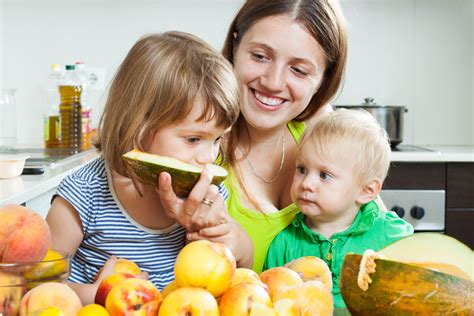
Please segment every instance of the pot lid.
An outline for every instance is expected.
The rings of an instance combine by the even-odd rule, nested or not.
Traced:
[[[347,108],[351,107],[374,108],[390,108],[403,109],[406,113],[408,110],[405,106],[387,105],[381,105],[376,103],[372,97],[365,97],[363,102],[359,105],[334,105],[335,108]]]

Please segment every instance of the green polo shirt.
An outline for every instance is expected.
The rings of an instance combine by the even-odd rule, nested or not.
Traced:
[[[309,229],[305,223],[303,213],[298,213],[290,225],[279,233],[272,242],[268,251],[264,266],[264,270],[274,267],[281,266],[292,260],[305,256],[315,256],[324,260],[331,270],[333,277],[333,295],[335,308],[345,307],[339,288],[339,280],[344,256],[349,252],[361,254],[367,249],[379,250],[399,239],[413,234],[413,227],[393,212],[381,212],[374,201],[362,206],[351,226],[343,232],[336,233],[329,239]]]

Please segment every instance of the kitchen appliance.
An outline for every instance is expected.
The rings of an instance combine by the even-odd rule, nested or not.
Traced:
[[[399,217],[410,223],[414,228],[416,232],[423,231],[444,232],[445,228],[445,201],[446,197],[445,190],[425,190],[421,189],[401,190],[394,190],[390,189],[379,192],[381,197],[388,210],[397,213]]]
[[[379,123],[386,131],[390,140],[391,147],[395,147],[403,141],[404,115],[409,110],[405,107],[401,106],[379,105],[375,103],[373,98],[369,97],[368,98],[364,98],[364,102],[359,105],[335,105],[334,108],[361,108],[367,111],[374,116]]]

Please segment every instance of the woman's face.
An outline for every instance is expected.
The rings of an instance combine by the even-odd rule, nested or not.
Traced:
[[[241,111],[248,124],[255,128],[262,130],[274,128],[286,124],[300,114],[307,106],[320,85],[326,65],[324,52],[319,44],[304,27],[287,16],[281,15],[262,19],[253,25],[244,35],[234,53],[234,66],[239,80],[242,86],[242,98]]]

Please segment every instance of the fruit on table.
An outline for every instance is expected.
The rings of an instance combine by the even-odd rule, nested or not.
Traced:
[[[219,300],[219,310],[221,316],[240,315],[248,315],[248,313],[251,309],[253,304],[258,303],[271,307],[272,307],[272,302],[269,294],[264,287],[257,284],[247,283],[241,283],[227,289],[222,295]]]
[[[452,274],[472,280],[474,279],[474,256],[472,250],[466,245],[452,237],[438,233],[417,233],[408,237],[399,240],[379,251],[378,254],[382,255],[388,259],[407,263],[411,263],[443,272]]]
[[[47,223],[39,214],[28,208],[18,205],[5,205],[0,208],[0,263],[16,263],[40,261],[45,255],[50,245],[51,239],[50,229]]]
[[[209,292],[201,288],[189,287],[181,287],[168,294],[164,299],[159,310],[158,316],[192,315],[219,316],[219,311],[215,297]]]
[[[82,307],[81,301],[75,292],[64,283],[48,282],[40,285],[27,292],[21,301],[20,308],[20,316],[33,315],[49,307],[55,307],[62,311],[64,316],[75,316]]]
[[[21,298],[26,291],[26,287],[25,286],[26,282],[21,276],[0,271],[0,315],[17,315],[19,311]]]
[[[236,268],[236,260],[229,248],[222,243],[217,243],[206,240],[199,240],[187,244],[179,253],[176,260],[174,269],[176,281],[180,287],[190,286],[193,287],[200,287],[206,289],[216,297],[220,296],[229,287]]]
[[[59,281],[60,279],[65,277],[64,273],[68,273],[68,263],[60,253],[54,250],[49,249],[44,257],[41,262],[37,263],[32,269],[25,271],[24,276],[28,282],[35,281],[41,282],[39,281],[50,278],[57,276]]]
[[[340,281],[341,294],[351,315],[398,315],[402,314],[443,315],[474,315],[474,282],[448,274],[409,264],[396,261],[381,259],[375,259],[375,272],[369,275],[372,281],[364,292],[359,286],[357,282],[362,256],[358,254],[347,254],[344,259]],[[439,244],[433,243],[431,247],[438,249]],[[416,244],[411,244],[407,247],[418,248]]]
[[[297,259],[293,260],[285,265],[287,267],[293,270],[299,274],[304,281],[315,280],[321,280],[331,292],[333,284],[332,281],[332,274],[327,264],[321,259],[317,257],[313,256],[305,256]]]
[[[128,273],[113,273],[102,280],[99,285],[96,292],[94,302],[105,307],[106,299],[112,288],[121,282],[127,279],[133,278],[137,277],[135,275]]]
[[[150,281],[139,278],[132,278],[121,281],[113,287],[107,296],[105,306],[111,316],[122,315],[157,315],[162,299],[161,293],[159,291]]]
[[[107,310],[102,306],[97,304],[90,304],[85,306],[78,312],[79,313],[75,316],[109,316],[109,314]]]
[[[303,280],[298,273],[286,267],[275,267],[265,271],[260,274],[260,280],[268,286],[271,299],[275,301],[276,296],[281,292],[285,291],[287,288],[302,284]]]
[[[133,150],[123,155],[124,160],[132,169],[139,178],[146,183],[156,186],[158,183],[158,175],[162,172],[168,172],[172,178],[172,187],[177,196],[183,197],[187,197],[199,179],[201,174],[202,168],[181,161],[170,157],[166,157],[147,153],[136,150]],[[211,164],[212,171],[214,176],[212,182],[213,184],[218,185],[227,177],[227,171],[223,168],[219,166]]]
[[[277,302],[284,299],[288,299],[294,302],[293,309],[297,310],[297,315],[312,315],[329,316],[333,315],[334,308],[333,307],[333,298],[331,292],[323,282],[316,280],[308,281],[301,284],[288,288],[284,291],[277,294],[273,301]]]
[[[130,260],[123,258],[119,258],[116,263],[114,270],[115,273],[127,273],[131,274],[136,275],[140,274],[142,272],[138,265],[134,262]]]

